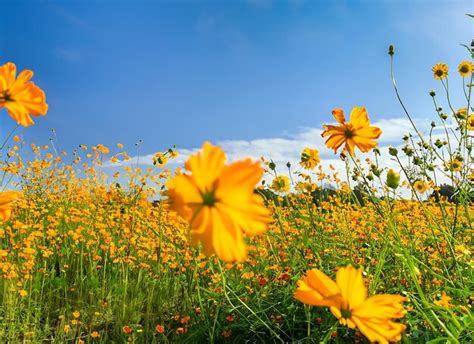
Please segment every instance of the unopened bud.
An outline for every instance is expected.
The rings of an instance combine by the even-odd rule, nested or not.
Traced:
[[[397,149],[393,147],[389,147],[389,154],[392,156],[396,156],[398,155],[398,151]]]
[[[389,45],[388,53],[391,57],[392,56],[394,55],[395,51],[394,45]]]
[[[392,169],[390,169],[387,173],[386,185],[391,188],[395,190],[399,185],[400,180],[400,176],[399,173],[398,173]]]

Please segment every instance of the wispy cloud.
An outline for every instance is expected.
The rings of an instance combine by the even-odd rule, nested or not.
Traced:
[[[55,55],[65,61],[72,64],[77,64],[83,62],[84,58],[84,55],[80,52],[76,50],[67,48],[64,48],[58,47],[53,50],[54,55]]]
[[[57,15],[61,17],[67,22],[72,25],[87,31],[93,32],[93,28],[84,20],[78,15],[73,13],[72,12],[57,4],[52,3],[48,3],[48,7]]]

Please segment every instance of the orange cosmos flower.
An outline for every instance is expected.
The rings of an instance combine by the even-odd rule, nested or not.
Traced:
[[[385,343],[399,341],[402,333],[407,327],[403,324],[392,321],[392,318],[402,318],[406,312],[400,302],[406,301],[403,296],[382,294],[367,298],[367,291],[362,276],[362,269],[356,269],[351,266],[338,269],[335,282],[318,269],[309,270],[303,278],[298,281],[298,285],[295,295],[296,299],[306,304],[329,307],[332,314],[338,319],[340,323],[353,329],[357,327],[371,342]]]
[[[334,109],[332,113],[334,117],[339,124],[339,126],[329,125],[323,125],[325,130],[322,134],[323,137],[329,136],[325,143],[327,147],[332,148],[336,152],[341,145],[345,144],[344,150],[348,151],[353,157],[354,153],[354,149],[356,145],[362,152],[368,152],[377,145],[375,139],[379,138],[382,132],[379,127],[371,126],[370,125],[367,112],[364,107],[354,107],[351,113],[349,124],[347,123],[342,109]]]
[[[8,191],[4,192],[0,192],[0,218],[4,221],[8,220],[11,216],[11,210],[12,202],[20,198],[21,194],[20,192],[12,191]]]
[[[253,162],[249,159],[238,161],[228,165],[225,163],[226,157],[223,150],[209,143],[204,143],[202,150],[196,154],[191,155],[184,165],[189,174],[179,174],[167,182],[168,194],[172,208],[178,212],[183,218],[190,222],[192,244],[196,245],[200,242],[206,255],[210,255],[214,253],[226,262],[241,261],[246,258],[246,248],[243,238],[243,233],[251,236],[256,235],[265,231],[270,220],[269,211],[264,205],[262,197],[254,193],[254,188],[261,178],[264,171],[258,162]]]
[[[0,108],[5,107],[12,118],[19,124],[26,127],[35,124],[30,115],[35,116],[41,116],[46,114],[48,107],[45,101],[45,93],[37,86],[33,82],[29,81],[33,75],[32,70],[23,70],[16,79],[16,66],[12,63],[7,63],[0,67]]]

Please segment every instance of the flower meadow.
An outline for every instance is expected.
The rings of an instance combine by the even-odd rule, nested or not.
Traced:
[[[395,167],[379,165],[381,153],[376,143],[384,132],[370,123],[369,110],[360,105],[350,109],[335,108],[322,131],[327,148],[339,154],[346,167],[346,177],[322,167],[318,150],[308,146],[302,151],[299,166],[278,166],[268,157],[227,161],[225,150],[206,141],[200,150],[187,157],[184,166],[172,163],[179,153],[174,147],[155,154],[154,167],[144,168],[133,162],[122,143],[110,148],[102,144],[89,147],[82,145],[74,152],[57,151],[54,139],[46,145],[25,142],[14,130],[1,145],[0,240],[0,341],[11,343],[169,343],[321,342],[330,343],[466,343],[474,341],[473,183],[474,179],[472,144],[474,133],[474,118],[471,98],[473,67],[471,60],[461,61],[454,71],[441,62],[432,67],[433,83],[440,83],[443,93],[428,92],[433,101],[431,128],[417,128],[400,95],[395,79],[395,49],[390,45],[389,56],[395,95],[414,129],[403,137],[403,144],[387,151]],[[34,83],[32,70],[17,72],[14,62],[0,66],[0,108],[22,127],[34,125],[33,118],[48,114],[45,91]],[[465,103],[452,105],[450,81],[462,87]],[[105,164],[121,167],[112,175],[106,173]],[[466,47],[470,60],[474,55],[474,43]],[[442,135],[434,134],[433,128],[441,128]]]

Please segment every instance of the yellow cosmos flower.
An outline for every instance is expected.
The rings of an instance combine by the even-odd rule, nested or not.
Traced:
[[[374,148],[378,143],[374,140],[379,138],[382,132],[379,127],[371,126],[366,109],[363,107],[354,107],[351,114],[349,123],[347,123],[342,109],[335,109],[332,113],[334,117],[339,124],[339,126],[329,125],[324,125],[324,132],[322,133],[322,137],[330,136],[325,143],[327,147],[334,149],[335,153],[344,143],[345,145],[344,149],[352,156],[354,155],[354,149],[356,146],[363,152],[367,152]]]
[[[445,64],[439,63],[432,67],[432,71],[434,75],[435,79],[440,80],[445,79],[448,75],[448,66]]]
[[[270,221],[270,211],[264,206],[263,199],[254,192],[254,188],[261,178],[264,171],[258,162],[253,162],[249,159],[241,160],[228,165],[225,163],[226,157],[222,149],[205,142],[201,150],[196,154],[191,155],[185,164],[185,169],[191,174],[179,174],[167,182],[169,200],[172,208],[185,219],[190,222],[192,245],[202,243],[204,254],[209,255],[216,253],[218,257],[227,262],[242,261],[246,259],[246,246],[243,239],[244,234],[251,236],[265,232]]]
[[[286,176],[278,176],[273,179],[271,186],[272,189],[277,192],[288,192],[290,189],[290,181],[288,177]]]
[[[456,158],[453,159],[446,163],[448,169],[451,171],[457,172],[461,171],[461,170],[463,166],[462,159]]]
[[[401,333],[406,329],[405,325],[393,321],[392,318],[402,318],[406,312],[401,304],[406,299],[398,295],[383,294],[367,297],[367,291],[362,276],[362,269],[356,269],[351,266],[338,269],[335,282],[318,269],[309,270],[306,275],[298,281],[298,286],[294,297],[305,304],[329,307],[332,314],[338,319],[340,323],[353,329],[357,327],[371,342],[385,343],[399,341],[401,337]]]
[[[419,193],[423,193],[429,190],[429,186],[427,182],[422,180],[417,180],[414,184],[414,186],[415,190],[419,192]]]
[[[474,114],[472,115],[470,115],[467,120],[467,129],[471,131],[473,131],[474,129]]]
[[[459,74],[463,77],[470,77],[473,71],[473,64],[469,61],[464,61],[459,64],[458,69]]]
[[[19,124],[26,127],[35,124],[30,115],[35,116],[44,116],[49,108],[45,101],[45,93],[37,86],[33,82],[29,81],[33,75],[32,70],[23,70],[16,79],[16,66],[12,63],[7,63],[0,67],[0,108],[5,107],[9,115]]]
[[[12,202],[20,198],[21,194],[20,192],[12,191],[8,191],[4,192],[0,192],[0,218],[4,221],[8,220],[11,216],[11,212]]]
[[[306,169],[311,169],[315,168],[320,161],[319,152],[315,149],[305,148],[301,154],[300,163],[301,166]]]

